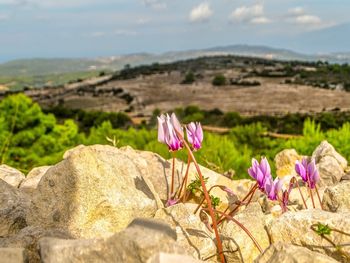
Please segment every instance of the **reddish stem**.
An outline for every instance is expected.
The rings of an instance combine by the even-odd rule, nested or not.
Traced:
[[[315,205],[313,195],[312,190],[309,186],[309,194],[311,198],[312,202],[313,208],[315,208]]]
[[[262,249],[258,242],[257,241],[248,229],[242,224],[237,220],[231,216],[224,213],[218,210],[216,210],[214,209],[215,212],[218,213],[237,224],[242,230],[246,232],[246,234],[250,237],[254,244],[256,246],[260,253],[262,253]]]
[[[188,157],[187,165],[186,170],[186,172],[183,180],[179,191],[178,194],[178,199],[180,199],[183,187],[185,187],[185,190],[183,198],[183,202],[187,201],[186,200],[186,190],[188,175],[190,165],[191,161],[191,159],[189,155]]]
[[[172,170],[171,185],[170,198],[174,197],[173,196],[174,188],[174,184],[175,168],[175,154],[173,154],[173,157]]]
[[[316,184],[315,187],[316,192],[320,205],[321,209],[323,210],[322,202],[320,197]]]
[[[298,181],[294,176],[292,180],[294,179],[294,180],[296,184],[301,197],[304,205],[306,210],[307,209],[308,209],[306,202],[300,188]]]
[[[201,201],[197,207],[194,212],[195,215],[199,209],[204,202],[205,200],[204,196]],[[216,185],[212,186],[210,189],[209,187],[208,194],[209,194],[213,188],[219,187],[221,189],[220,187],[222,187],[222,185]]]
[[[215,233],[219,255],[221,262],[221,263],[225,263],[226,262],[223,253],[222,240],[221,242],[220,236],[218,232],[217,225],[216,216],[215,216],[211,202],[211,199],[208,193],[205,183],[204,178],[202,174],[198,164],[194,156],[190,147],[181,134],[176,130],[175,130],[178,136],[183,142],[188,152],[188,153],[194,164],[200,179],[201,183],[201,184],[205,198],[208,204],[208,209],[210,216],[212,220],[213,228]]]
[[[235,213],[248,197],[250,197],[246,205],[248,205],[252,199],[253,196],[258,186],[258,184],[256,183],[247,194],[240,203],[240,204],[235,207],[229,214],[231,216]],[[222,223],[224,221],[224,217],[222,214],[218,221],[218,225]],[[225,213],[226,213],[229,208],[228,207],[225,211]]]

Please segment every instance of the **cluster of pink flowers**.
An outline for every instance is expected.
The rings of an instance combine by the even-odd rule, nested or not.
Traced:
[[[177,151],[183,148],[183,144],[184,134],[183,129],[175,114],[172,112],[171,116],[162,114],[162,115],[158,117],[158,141],[163,143],[167,145],[170,151]],[[201,148],[203,139],[203,131],[200,122],[190,122],[186,127],[187,140],[192,146],[195,151]]]
[[[270,166],[266,158],[262,157],[260,164],[256,159],[252,159],[252,166],[248,169],[248,173],[252,178],[256,180],[258,188],[271,200],[277,200],[279,201],[283,211],[286,211],[288,203],[289,196],[292,189],[293,184],[290,182],[288,189],[284,186],[285,184],[285,179],[281,179],[277,177],[273,180]],[[295,167],[296,172],[307,185],[310,190],[316,188],[316,185],[320,178],[314,159],[308,162],[306,158],[303,158],[302,162],[297,161]]]

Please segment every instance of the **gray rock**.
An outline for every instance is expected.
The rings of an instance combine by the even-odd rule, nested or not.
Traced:
[[[4,181],[0,179],[0,236],[4,237],[19,232],[23,228],[27,226],[26,216],[30,203],[29,198],[22,193],[16,188],[8,184]]]
[[[64,160],[49,169],[42,178],[33,196],[33,200],[28,220],[29,224],[46,228],[63,228],[76,238],[91,238],[108,236],[123,229],[136,217],[153,217],[157,209],[163,206],[152,185],[145,180],[132,158],[127,156],[115,147],[98,145],[85,147],[81,146],[71,150]]]
[[[37,263],[41,262],[39,253],[39,249],[38,242],[40,238],[45,237],[68,238],[72,238],[70,235],[61,230],[57,229],[53,229],[45,230],[38,227],[26,227],[16,234],[5,238],[0,238],[0,247],[7,248],[21,248],[25,249],[25,254],[28,262],[33,263]]]
[[[138,263],[145,263],[155,254],[160,252],[171,253],[181,253],[184,249],[176,244],[176,232],[168,225],[155,220],[147,219],[135,219],[126,229],[107,238],[83,240],[67,240],[48,238],[44,238],[40,240],[40,252],[43,263],[76,263],[80,262],[89,263],[109,262]]]
[[[162,220],[169,224],[173,228],[176,230],[177,236],[177,243],[184,247],[187,253],[191,255],[197,259],[205,259],[217,253],[216,245],[214,241],[215,235],[213,235],[201,221],[198,215],[193,214],[193,211],[196,209],[197,205],[193,204],[186,204],[180,203],[173,206],[166,208],[161,209],[156,212],[155,218]],[[213,257],[214,260],[217,257]]]
[[[341,249],[334,248],[334,247],[331,243],[311,229],[312,226],[319,223],[345,232],[349,232],[350,226],[350,213],[333,213],[326,211],[315,209],[308,209],[295,212],[285,212],[283,215],[268,222],[267,227],[272,244],[277,242],[290,243],[299,246],[303,246],[309,249],[329,256],[341,262],[347,262],[344,259],[344,254],[349,255],[350,250],[350,246],[342,246],[345,244],[349,244],[350,240],[350,236],[334,231],[332,231],[330,235],[326,235],[332,242],[341,247]]]
[[[253,263],[334,263],[339,262],[334,259],[323,254],[316,252],[310,250],[304,247],[278,242],[273,244],[264,251]]]
[[[25,177],[24,174],[16,169],[4,164],[3,164],[1,165],[0,166],[0,179],[4,180],[6,182],[10,185],[16,188],[19,187],[20,184]]]
[[[27,261],[25,250],[22,248],[0,248],[0,262],[9,263],[26,263]]]
[[[344,181],[334,186],[327,187],[325,190],[322,202],[324,210],[325,209],[332,212],[343,212],[347,211],[350,212],[350,181]]]
[[[344,170],[345,170],[347,166],[347,162],[345,158],[340,155],[334,148],[333,146],[326,141],[323,141],[315,150],[312,155],[312,158],[315,159],[320,175],[321,180],[320,181],[320,185],[324,185],[326,186],[333,185],[339,182],[344,175],[345,174]]]

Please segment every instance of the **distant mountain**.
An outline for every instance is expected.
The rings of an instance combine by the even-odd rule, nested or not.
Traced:
[[[315,61],[320,60],[325,60],[334,63],[350,63],[350,52],[322,54],[315,54],[311,55],[298,53],[287,49],[281,49],[264,46],[238,45],[230,45],[232,46],[215,47],[207,49],[169,52],[161,54],[155,54],[143,53],[108,57],[104,57],[92,59],[64,59],[60,58],[46,59],[32,59],[16,60],[0,64],[0,75],[7,76],[26,76],[24,75],[32,76],[39,75],[58,74],[70,72],[113,70],[117,70],[121,69],[126,65],[135,66],[143,64],[160,63],[164,63],[193,58],[206,56],[225,55],[234,55],[256,57],[268,59],[285,60]]]

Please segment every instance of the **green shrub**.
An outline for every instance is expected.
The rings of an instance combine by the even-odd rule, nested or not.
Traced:
[[[220,75],[216,75],[213,79],[212,81],[212,85],[217,86],[221,86],[226,85],[226,83],[227,81],[225,76],[221,74]]]

